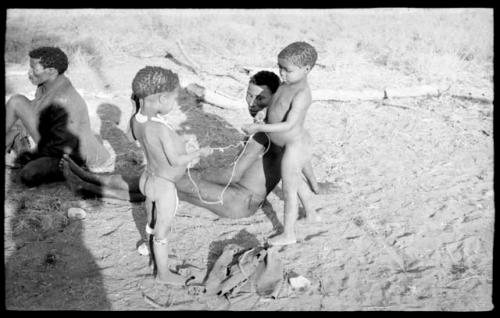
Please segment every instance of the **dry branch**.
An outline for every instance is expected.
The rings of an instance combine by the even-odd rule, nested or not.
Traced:
[[[242,109],[247,107],[246,103],[243,100],[235,99],[228,97],[216,92],[205,89],[203,95],[203,97],[204,101],[210,104],[217,106],[219,106],[226,109]]]
[[[185,51],[180,40],[177,40],[176,43],[178,46],[182,54],[188,63],[190,64],[191,68],[193,68],[196,74],[196,68],[199,69],[199,67],[190,57]]]
[[[380,100],[390,98],[419,97],[417,96],[438,96],[442,93],[438,88],[431,86],[419,86],[421,87],[399,88],[390,88],[383,90],[378,90],[370,89],[361,91],[357,90],[337,90],[321,89],[312,91],[312,99],[316,101],[326,100],[343,101],[366,100]]]

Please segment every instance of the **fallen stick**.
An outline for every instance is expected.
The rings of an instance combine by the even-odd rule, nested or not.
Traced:
[[[489,99],[489,98],[483,96],[479,97],[480,96],[467,95],[463,95],[451,94],[452,97],[466,100],[474,102],[478,102],[487,104],[491,104],[493,103],[493,99]]]
[[[360,100],[380,100],[390,98],[398,98],[411,97],[426,96],[431,95],[438,96],[442,93],[438,88],[431,86],[419,86],[421,87],[400,88],[396,89],[390,88],[383,90],[368,89],[363,91],[355,90],[338,90],[320,89],[312,91],[312,99],[316,101],[327,100],[347,101]]]
[[[163,305],[159,304],[150,297],[143,293],[142,294],[143,298],[145,302],[154,307],[160,309],[164,309],[169,308],[170,305]]]
[[[171,54],[172,53],[167,52],[165,56],[164,57],[171,60],[175,63],[186,68],[190,71],[198,75],[197,71],[190,65],[184,63],[180,61]]]
[[[182,45],[181,40],[177,40],[176,43],[178,46],[182,54],[186,60],[190,65],[190,66],[194,71],[197,75],[198,74],[196,70],[200,68],[190,57],[185,51]]]
[[[218,92],[212,91],[204,87],[197,84],[192,84],[187,87],[187,90],[205,102],[210,104],[216,106],[227,109],[242,109],[247,108],[246,103],[242,100],[230,97],[230,96]]]
[[[319,89],[312,91],[312,99],[315,101],[322,101],[326,100],[337,101],[342,101],[365,100],[382,100],[384,97],[384,91],[374,90],[357,91],[351,90],[337,90]]]

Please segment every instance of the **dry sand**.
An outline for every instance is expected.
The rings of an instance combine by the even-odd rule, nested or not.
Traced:
[[[148,258],[140,255],[135,248],[144,240],[145,215],[143,205],[108,199],[83,198],[74,195],[63,182],[28,189],[15,180],[18,170],[6,169],[5,238],[6,308],[16,310],[62,309],[71,310],[216,310],[348,310],[415,310],[482,311],[492,309],[492,278],[494,207],[493,180],[493,105],[444,96],[394,100],[391,106],[371,101],[342,103],[336,102],[313,102],[305,124],[314,138],[312,165],[319,180],[334,182],[338,188],[331,194],[316,196],[315,203],[323,221],[319,223],[297,222],[297,230],[301,243],[281,248],[279,254],[287,271],[301,274],[313,283],[305,293],[285,292],[276,300],[264,300],[253,297],[227,307],[215,298],[192,297],[184,289],[143,287],[144,277],[150,273]],[[181,201],[170,239],[173,265],[189,264],[205,269],[211,265],[224,246],[230,243],[238,243],[248,247],[261,244],[274,232],[275,216],[282,222],[283,201],[279,186],[269,197],[272,209],[241,220],[222,219],[202,208]],[[124,57],[113,63],[106,64],[101,71],[108,78],[111,89],[90,86],[73,72],[68,74],[88,103],[94,130],[111,143],[117,154],[117,173],[140,172],[142,155],[139,148],[126,140],[124,134],[131,109],[128,86],[136,71],[146,65],[161,65],[179,72],[183,86],[199,80],[181,67],[162,57]],[[199,145],[224,146],[239,141],[243,136],[238,127],[252,121],[245,110],[224,110],[186,98],[175,117],[179,133],[195,139]],[[6,81],[10,88],[28,95],[34,91],[20,72],[26,65],[7,65]],[[201,167],[222,166],[233,162],[235,152],[220,154],[199,163]],[[64,214],[70,207],[81,207],[88,213],[84,220],[68,220]],[[211,86],[237,88],[226,78],[210,77]],[[36,216],[37,228],[23,221],[28,212]],[[156,308],[144,299],[144,293],[166,308]],[[317,68],[315,78],[328,75],[327,70]]]

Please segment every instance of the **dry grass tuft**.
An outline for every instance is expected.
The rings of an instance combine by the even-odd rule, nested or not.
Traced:
[[[18,210],[12,220],[12,232],[14,236],[17,236],[25,234],[32,236],[34,235],[38,240],[42,240],[53,233],[57,231],[61,230],[69,224],[69,221],[65,214],[65,210],[61,201],[58,197],[48,197],[44,196],[37,197],[29,196],[31,197],[24,196],[20,198],[18,205]]]

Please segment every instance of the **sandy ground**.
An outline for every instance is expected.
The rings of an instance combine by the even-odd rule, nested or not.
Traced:
[[[142,285],[149,272],[148,258],[139,254],[135,248],[144,240],[145,215],[143,205],[108,199],[83,198],[73,194],[64,182],[27,189],[16,180],[18,170],[6,168],[4,240],[6,308],[16,310],[62,309],[71,310],[303,310],[309,311],[398,310],[482,311],[492,309],[492,277],[494,208],[493,173],[493,105],[444,96],[391,100],[392,106],[370,101],[356,102],[313,102],[305,124],[314,138],[313,167],[319,180],[334,182],[338,188],[331,194],[316,196],[315,203],[323,221],[319,223],[297,222],[297,231],[301,243],[279,249],[286,271],[302,275],[312,282],[310,289],[302,293],[287,291],[274,301],[252,297],[228,307],[216,299],[190,296],[185,289],[164,287],[152,288]],[[204,209],[181,201],[171,236],[171,257],[173,265],[190,264],[206,270],[212,263],[225,245],[235,242],[247,247],[260,245],[275,231],[276,219],[283,221],[283,201],[279,186],[269,197],[272,208],[241,220],[222,219]],[[74,73],[67,74],[87,101],[94,131],[110,142],[117,154],[117,173],[140,171],[142,151],[125,138],[126,123],[131,112],[129,80],[144,65],[160,65],[178,71],[183,86],[196,81],[194,75],[161,57],[128,57],[102,67],[107,81],[86,83]],[[199,145],[222,146],[238,142],[243,136],[238,127],[252,121],[245,110],[226,110],[203,104],[186,97],[175,117],[179,133],[196,140]],[[25,65],[8,65],[6,78],[9,89],[32,96],[34,91],[27,81]],[[201,167],[222,166],[232,163],[235,152],[215,155],[199,163]],[[88,213],[84,220],[70,220],[65,215],[69,207],[81,207]],[[228,78],[214,77],[210,82],[212,86],[239,89]],[[23,221],[27,212],[37,216],[37,227]],[[157,309],[145,300],[144,294],[166,307]],[[329,71],[319,68],[316,79]]]

